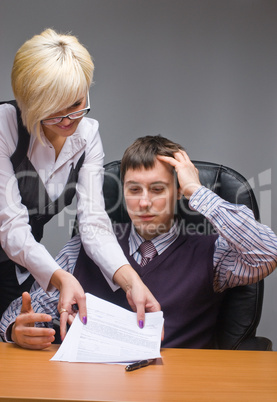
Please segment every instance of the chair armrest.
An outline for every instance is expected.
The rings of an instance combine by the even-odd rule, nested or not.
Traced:
[[[252,337],[247,339],[240,342],[240,343],[236,349],[236,350],[240,350],[265,351],[272,351],[272,342],[268,338],[262,337]]]

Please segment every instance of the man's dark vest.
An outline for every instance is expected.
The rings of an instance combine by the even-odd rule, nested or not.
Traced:
[[[50,199],[44,185],[35,169],[27,156],[30,139],[30,135],[23,123],[21,117],[21,113],[15,101],[8,102],[0,102],[0,104],[6,103],[11,104],[16,108],[18,128],[18,143],[15,151],[10,158],[13,165],[14,171],[17,178],[19,189],[23,204],[27,207],[29,215],[29,223],[32,229],[32,233],[35,239],[39,242],[43,236],[43,227],[52,217],[60,212],[65,207],[71,204],[76,191],[76,184],[78,180],[78,174],[85,157],[84,151],[77,163],[75,168],[71,168],[65,188],[59,197],[54,202]],[[9,259],[4,251],[0,246],[0,262],[8,261]]]
[[[161,347],[174,348],[205,348],[212,347],[219,308],[223,295],[213,292],[213,263],[214,245],[217,235],[204,236],[200,235],[188,235],[181,233],[177,239],[160,255],[158,255],[144,267],[139,266],[129,253],[128,240],[130,229],[126,224],[114,226],[118,240],[131,265],[137,272],[143,281],[159,302],[164,313],[165,323],[165,337]],[[78,279],[85,291],[125,308],[130,309],[124,292],[121,288],[113,292],[99,269],[87,255],[82,247],[79,254],[74,272],[74,276]]]

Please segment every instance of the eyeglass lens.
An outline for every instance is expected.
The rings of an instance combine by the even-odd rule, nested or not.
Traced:
[[[54,118],[46,119],[41,122],[45,125],[53,125],[61,122],[64,118],[68,118],[71,120],[77,119],[82,117],[86,115],[90,110],[88,107],[87,109],[83,110],[85,109],[79,111],[68,114],[69,115]]]
[[[78,110],[80,111],[73,112],[67,115],[63,116],[56,117],[42,120],[41,123],[45,125],[52,125],[60,123],[64,118],[68,118],[71,120],[77,119],[82,117],[89,113],[90,109],[90,103],[89,92],[87,95],[87,104],[88,106],[84,109]]]

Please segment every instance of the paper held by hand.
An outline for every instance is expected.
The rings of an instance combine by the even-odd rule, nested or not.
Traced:
[[[152,359],[160,357],[161,335],[164,321],[162,312],[146,313],[144,329],[139,329],[137,322],[137,314],[127,310],[90,294],[86,293],[88,319],[86,325],[82,324],[78,314],[76,317],[59,349],[51,360],[56,361],[79,362],[106,363],[123,363],[147,359]]]

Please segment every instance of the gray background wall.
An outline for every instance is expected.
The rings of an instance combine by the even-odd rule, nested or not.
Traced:
[[[270,226],[277,233],[277,164],[275,156],[277,149],[276,133],[277,129],[277,2],[272,0],[56,0],[0,0],[0,100],[13,99],[10,83],[10,71],[15,53],[24,41],[48,27],[64,32],[72,31],[87,47],[95,61],[95,84],[91,90],[91,116],[99,120],[102,139],[106,155],[105,163],[122,157],[122,151],[140,135],[160,133],[184,145],[192,159],[218,162],[234,168],[250,180],[260,205],[262,222]],[[266,287],[263,315],[258,333],[272,338],[277,351],[277,300],[274,289],[277,284],[277,272],[265,281]],[[72,208],[47,226],[44,242],[54,256],[69,237],[74,212]]]

